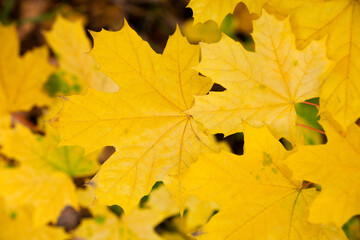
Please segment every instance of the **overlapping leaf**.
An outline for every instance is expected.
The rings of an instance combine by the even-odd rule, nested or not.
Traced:
[[[102,71],[112,78],[121,88],[117,93],[104,93],[89,89],[85,96],[75,96],[69,97],[60,113],[52,120],[52,124],[60,131],[63,144],[84,146],[87,152],[109,145],[115,146],[116,154],[107,160],[91,183],[95,188],[100,203],[111,204],[118,204],[124,208],[125,212],[136,205],[141,197],[149,192],[153,184],[158,180],[164,180],[172,195],[179,203],[184,200],[182,195],[183,187],[181,179],[181,172],[197,159],[198,152],[204,147],[208,149],[211,143],[207,136],[202,132],[191,116],[184,112],[193,105],[193,95],[206,94],[211,86],[211,82],[206,78],[200,76],[191,68],[198,63],[199,55],[199,47],[190,45],[178,30],[170,38],[163,55],[158,55],[126,23],[120,32],[111,32],[103,31],[93,34],[95,46],[91,54],[100,65]]]
[[[301,181],[291,181],[291,173],[285,165],[284,160],[288,153],[266,128],[258,129],[247,127],[245,131],[245,151],[244,156],[237,156],[233,154],[224,152],[218,154],[210,153],[201,155],[198,162],[192,165],[186,175],[184,183],[192,187],[188,193],[196,195],[205,200],[216,200],[220,205],[220,212],[212,218],[208,224],[203,228],[203,234],[199,239],[326,239],[346,239],[341,230],[331,225],[313,224],[307,222],[309,205],[319,193],[313,188],[303,188]]]
[[[329,120],[322,120],[322,124],[325,130],[328,141],[325,145],[309,146],[299,146],[298,152],[289,157],[287,161],[289,167],[293,170],[295,179],[302,179],[316,183],[321,185],[321,193],[311,206],[311,212],[309,220],[313,222],[334,222],[341,226],[349,220],[352,216],[360,213],[360,208],[358,203],[360,200],[359,192],[360,180],[360,128],[355,124],[350,125],[344,133],[337,124]]]
[[[226,135],[242,131],[242,123],[246,122],[257,127],[266,123],[277,138],[284,137],[294,143],[296,138],[296,129],[295,125],[296,115],[294,104],[319,95],[319,78],[326,69],[328,63],[324,42],[315,42],[302,51],[295,50],[295,42],[288,21],[281,22],[264,12],[262,17],[254,23],[254,30],[255,52],[249,52],[244,49],[241,44],[225,36],[217,44],[202,44],[202,59],[200,65],[196,68],[203,74],[209,77],[226,88],[224,92],[212,92],[208,95],[197,97],[195,106],[189,112],[209,130],[213,133],[222,133]]]
[[[356,0],[332,1],[308,1],[304,0],[286,1],[279,1],[276,0],[268,2],[271,7],[271,11],[283,15],[290,14],[291,25],[297,40],[297,46],[301,49],[305,48],[310,42],[327,36],[327,51],[330,58],[337,62],[323,83],[321,87],[320,97],[321,111],[327,111],[331,112],[336,120],[345,128],[354,122],[360,117],[360,17],[360,2]]]

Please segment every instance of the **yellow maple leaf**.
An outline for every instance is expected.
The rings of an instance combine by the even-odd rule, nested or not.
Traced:
[[[269,0],[191,0],[187,7],[191,7],[193,11],[194,21],[195,24],[199,22],[205,22],[209,20],[213,20],[220,26],[222,21],[228,13],[232,13],[236,6],[240,2],[244,2],[248,8],[250,12],[255,14],[255,16],[260,16],[262,7]]]
[[[77,201],[75,191],[75,187],[70,178],[63,173],[54,171],[52,172],[38,170],[27,166],[21,166],[16,168],[4,168],[0,169],[0,195],[5,199],[7,204],[11,206],[28,206],[32,208],[33,214],[33,224],[37,227],[45,224],[50,221],[56,222],[63,208],[68,205],[77,208]]]
[[[190,167],[184,178],[184,183],[189,185],[188,194],[193,194],[204,200],[216,200],[220,206],[220,210],[202,230],[202,234],[199,239],[326,239],[346,239],[341,229],[331,225],[313,224],[307,222],[309,206],[318,193],[314,188],[302,188],[302,181],[292,181],[291,173],[284,164],[284,159],[289,154],[280,143],[272,135],[266,127],[258,129],[245,127],[245,152],[243,156],[239,156],[226,152],[201,154],[197,162]]]
[[[24,111],[28,110],[35,105],[43,105],[49,103],[49,98],[43,90],[43,85],[49,75],[53,70],[53,67],[48,62],[48,51],[44,46],[28,52],[22,57],[19,56],[20,48],[15,25],[7,26],[2,26],[0,23],[0,44],[2,47],[0,54],[0,114],[5,115],[17,111]]]
[[[50,122],[61,132],[61,144],[84,146],[87,152],[106,146],[111,145],[116,148],[116,153],[102,165],[101,169],[92,181],[92,185],[96,187],[96,194],[100,204],[118,204],[127,212],[138,203],[141,197],[149,193],[154,183],[159,180],[163,180],[170,190],[173,198],[180,202],[184,200],[181,193],[183,189],[180,177],[181,173],[192,163],[196,161],[198,153],[202,147],[208,148],[212,145],[210,140],[202,131],[190,115],[184,112],[192,106],[194,101],[193,95],[206,94],[212,86],[211,81],[204,77],[200,76],[191,68],[199,62],[199,47],[189,44],[181,34],[179,28],[170,38],[162,56],[157,54],[125,22],[123,29],[117,32],[109,32],[104,30],[99,33],[92,33],[95,42],[95,46],[91,54],[100,65],[103,72],[112,78],[119,86],[120,90],[115,93],[104,93],[89,89],[85,96],[72,96],[65,100],[63,110]]]
[[[37,169],[50,170],[57,170],[65,173],[70,177],[77,177],[90,176],[96,173],[100,167],[98,160],[99,150],[84,156],[84,149],[78,146],[63,146],[56,148],[60,140],[58,134],[54,129],[50,127],[46,129],[45,136],[34,134],[28,129],[22,125],[18,124],[15,129],[6,131],[1,151],[4,154],[8,157],[13,158],[22,163]]]
[[[71,75],[86,89],[87,87],[91,87],[100,91],[107,92],[112,92],[117,91],[118,87],[111,79],[99,71],[99,68],[95,61],[88,55],[91,49],[91,44],[84,30],[84,26],[81,20],[73,21],[68,20],[59,15],[56,19],[51,31],[45,32],[45,37],[48,43],[57,55],[61,68]]]
[[[299,146],[298,150],[295,154],[291,155],[287,161],[288,166],[293,170],[295,179],[302,179],[316,183],[321,185],[321,193],[312,205],[309,220],[313,222],[320,222],[324,223],[332,221],[341,226],[349,220],[352,216],[360,213],[360,207],[358,203],[360,199],[359,195],[360,177],[360,151],[360,127],[355,124],[350,125],[344,133],[334,120],[330,120],[327,115],[328,120],[322,120],[321,123],[325,130],[328,141],[325,145],[309,146]]]
[[[212,92],[208,95],[196,97],[196,104],[189,112],[198,120],[212,133],[223,133],[227,135],[243,130],[242,122],[246,122],[257,127],[267,124],[274,135],[278,138],[284,137],[294,144],[296,137],[296,114],[294,104],[319,96],[319,78],[328,66],[325,47],[323,42],[314,42],[307,48],[302,51],[296,50],[294,38],[288,21],[279,21],[264,12],[262,17],[254,23],[254,31],[253,36],[256,48],[255,52],[246,51],[241,44],[224,35],[220,43],[210,44],[201,44],[202,56],[201,63],[195,68],[205,75],[209,77],[227,89],[223,92]]]
[[[282,15],[286,15],[290,13],[291,24],[297,40],[297,45],[301,50],[314,40],[320,39],[327,35],[327,51],[329,58],[335,60],[336,64],[326,78],[321,87],[320,96],[320,111],[329,111],[340,124],[345,128],[354,122],[360,117],[360,47],[360,2],[355,0],[333,1],[307,1],[303,0],[291,1],[275,1],[273,0],[269,2],[271,11]]]
[[[31,209],[23,207],[15,209],[4,209],[4,202],[0,201],[0,239],[7,240],[46,240],[50,239],[55,240],[64,240],[69,239],[69,235],[65,233],[64,229],[57,227],[45,225],[37,226],[33,226]]]

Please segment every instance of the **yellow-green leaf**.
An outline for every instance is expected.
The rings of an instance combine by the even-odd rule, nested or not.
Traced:
[[[75,177],[90,176],[94,174],[99,170],[100,166],[97,158],[100,153],[99,150],[84,156],[84,149],[78,146],[62,146],[57,148],[59,141],[58,133],[50,127],[46,129],[45,136],[34,134],[28,129],[22,125],[18,124],[15,129],[9,130],[5,132],[2,153],[9,157],[14,159],[22,163],[37,169],[62,171],[71,177]]]

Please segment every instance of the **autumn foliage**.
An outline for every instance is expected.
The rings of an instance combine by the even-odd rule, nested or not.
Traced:
[[[0,239],[144,239],[148,240],[165,239],[354,239],[360,234],[358,218],[360,211],[360,131],[357,121],[360,117],[360,6],[359,0],[328,1],[283,0],[190,0],[188,7],[193,8],[194,26],[180,24],[169,38],[162,53],[157,53],[126,21],[119,31],[91,31],[93,47],[80,20],[69,20],[59,14],[50,29],[42,32],[47,44],[19,56],[19,44],[15,25],[0,25],[0,145]],[[251,30],[251,42],[241,42],[235,37],[225,33],[224,22],[236,7],[240,21],[236,23],[238,28]],[[59,217],[69,208],[87,214],[75,228],[66,231],[59,226]],[[236,155],[227,142],[229,134],[244,140],[243,155]],[[22,113],[30,111],[35,106],[42,109],[36,121],[25,120]],[[109,151],[109,145],[116,150],[108,159],[98,160]],[[48,60],[53,54],[56,64]],[[176,231],[168,230],[176,225]]]

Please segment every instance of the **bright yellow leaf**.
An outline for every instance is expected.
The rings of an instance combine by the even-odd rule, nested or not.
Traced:
[[[308,47],[302,51],[295,50],[295,40],[291,32],[289,21],[279,21],[264,12],[262,17],[254,23],[254,31],[253,36],[255,43],[255,52],[246,51],[241,44],[224,35],[220,43],[210,44],[201,44],[202,58],[200,65],[195,68],[205,75],[209,77],[227,89],[223,92],[212,92],[208,95],[197,97],[195,107],[188,112],[202,123],[212,133],[223,133],[227,135],[242,131],[244,122],[257,127],[267,124],[274,135],[278,138],[284,137],[294,143],[296,138],[296,114],[294,104],[319,95],[320,76],[326,69],[328,64],[324,42],[314,42]]]
[[[262,7],[269,0],[191,0],[187,7],[192,8],[193,12],[194,20],[194,24],[199,22],[203,23],[209,20],[213,20],[220,26],[222,22],[226,15],[233,12],[236,6],[240,2],[244,2],[248,8],[250,12],[256,14],[256,16],[260,16]]]
[[[309,206],[318,193],[314,188],[302,188],[302,181],[291,181],[291,173],[284,164],[284,159],[289,154],[280,143],[272,135],[266,127],[259,129],[245,127],[245,137],[244,156],[238,156],[224,151],[219,154],[211,153],[200,155],[199,160],[189,168],[184,181],[192,189],[188,193],[193,194],[204,200],[216,200],[220,205],[220,210],[202,230],[203,234],[199,238],[208,240],[215,239],[317,239],[345,239],[343,232],[335,227],[318,224],[312,224],[307,222]]]
[[[310,1],[302,0],[290,1],[284,0],[280,1],[276,0],[269,1],[273,13],[275,11],[283,15],[290,13],[291,24],[297,40],[297,45],[301,50],[313,41],[327,36],[327,50],[329,58],[336,61],[336,64],[327,77],[321,87],[320,96],[320,111],[329,111],[340,124],[345,128],[357,120],[360,116],[360,21],[360,2],[356,0],[348,0],[338,1],[334,0],[324,1]]]
[[[0,114],[3,115],[18,111],[26,111],[31,109],[35,105],[39,106],[47,104],[49,102],[49,98],[43,90],[43,85],[54,68],[48,63],[48,51],[44,46],[28,52],[22,57],[19,56],[20,51],[18,38],[15,25],[7,26],[2,26],[0,23],[0,44],[2,48],[0,52]]]
[[[84,30],[83,23],[79,20],[74,22],[66,19],[59,15],[56,19],[51,31],[46,32],[44,35],[48,43],[55,52],[60,64],[60,66],[66,73],[71,74],[74,79],[82,86],[86,88],[89,87],[105,92],[114,92],[118,90],[118,86],[108,77],[99,71],[99,68],[95,61],[88,55],[91,49],[91,44]]]
[[[33,223],[35,227],[43,225],[50,221],[56,222],[62,210],[65,206],[72,206],[77,208],[77,202],[74,185],[69,177],[60,172],[50,172],[38,170],[25,166],[15,168],[4,168],[0,169],[0,195],[5,199],[7,204],[11,206],[31,206],[33,213]]]
[[[360,127],[355,124],[350,125],[346,132],[339,130],[340,128],[328,121],[322,119],[321,123],[325,130],[328,141],[325,145],[309,146],[299,146],[298,150],[295,154],[291,155],[287,161],[288,166],[293,170],[295,179],[302,179],[316,183],[321,185],[321,192],[318,198],[314,202],[311,207],[310,221],[325,223],[332,221],[341,226],[349,220],[354,215],[360,214],[360,208],[359,204],[360,198],[359,194],[360,178]]]
[[[181,204],[184,200],[182,195],[183,187],[181,180],[181,173],[192,163],[196,161],[198,153],[204,146],[207,150],[212,144],[190,115],[183,112],[192,107],[194,100],[193,95],[206,94],[211,87],[211,81],[199,75],[191,68],[199,63],[199,47],[188,43],[178,30],[170,38],[162,56],[157,54],[125,22],[123,29],[117,32],[109,32],[104,30],[99,33],[92,33],[95,41],[95,46],[91,54],[100,65],[101,69],[119,85],[120,89],[117,93],[103,93],[90,89],[85,96],[72,96],[65,100],[63,109],[51,122],[61,133],[61,145],[81,145],[89,152],[110,144],[116,148],[116,153],[102,165],[101,169],[92,181],[92,185],[96,187],[96,194],[100,204],[118,204],[127,212],[138,203],[141,197],[149,193],[155,181],[163,180],[170,190],[172,197]]]

